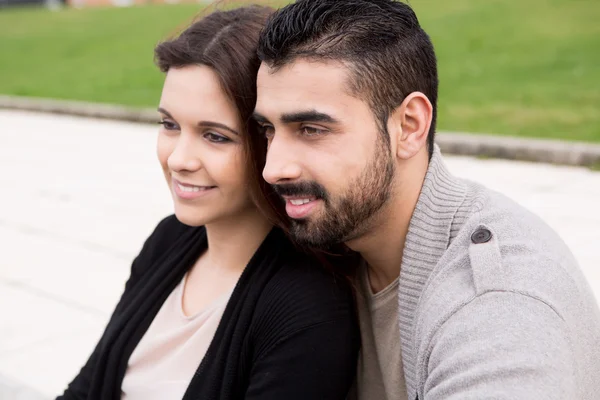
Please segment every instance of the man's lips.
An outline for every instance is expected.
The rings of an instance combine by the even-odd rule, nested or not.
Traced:
[[[314,196],[282,196],[285,201],[286,207],[286,211],[289,217],[293,219],[302,219],[308,217],[315,208],[322,200]]]

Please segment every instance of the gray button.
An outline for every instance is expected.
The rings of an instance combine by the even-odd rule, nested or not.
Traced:
[[[484,228],[479,228],[472,234],[471,239],[472,243],[476,244],[480,244],[489,242],[492,238],[492,234],[488,229]]]

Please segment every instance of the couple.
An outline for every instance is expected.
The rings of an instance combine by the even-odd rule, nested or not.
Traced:
[[[594,399],[600,391],[600,314],[590,289],[566,246],[542,221],[503,196],[450,175],[434,142],[437,90],[437,66],[432,44],[408,5],[390,0],[300,0],[277,11],[257,5],[209,15],[193,24],[177,38],[157,45],[156,62],[166,76],[159,108],[158,157],[173,198],[175,213],[157,226],[134,261],[129,280],[104,333],[85,366],[59,399],[137,400],[200,399],[310,400],[315,399]]]

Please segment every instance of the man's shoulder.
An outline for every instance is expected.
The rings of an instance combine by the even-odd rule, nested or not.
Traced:
[[[477,201],[469,205],[468,215],[429,277],[420,296],[413,320],[412,345],[417,351],[419,360],[430,360],[434,351],[438,362],[444,357],[451,361],[454,355],[472,345],[477,349],[504,348],[510,351],[517,349],[530,365],[543,366],[545,341],[564,350],[563,355],[574,362],[573,372],[582,391],[587,392],[596,385],[593,381],[597,373],[589,372],[600,354],[596,344],[600,338],[600,312],[593,293],[571,252],[556,233],[537,216],[504,196],[481,187],[475,187]],[[420,371],[420,379],[427,376],[427,371]],[[493,356],[502,359],[502,351]]]
[[[570,250],[556,232],[535,214],[503,195],[476,184],[468,184],[472,201],[462,208],[466,217],[430,277],[422,295],[420,311],[432,325],[438,324],[474,299],[492,292],[512,293],[516,296],[527,296],[545,304],[566,320],[576,314],[580,315],[582,303],[590,310],[597,309],[593,293]]]
[[[504,195],[486,188],[479,186],[479,201],[452,244],[468,256],[468,263],[473,275],[473,280],[478,292],[489,290],[513,290],[524,291],[547,288],[548,281],[554,279],[562,279],[567,281],[582,280],[583,276],[578,264],[570,250],[558,233],[537,215]]]
[[[456,218],[459,222],[453,225],[453,234],[447,251],[440,263],[442,265],[451,262],[452,257],[467,257],[470,267],[474,272],[475,283],[484,283],[478,281],[479,277],[484,280],[493,275],[493,283],[501,285],[503,277],[509,279],[515,275],[508,273],[526,270],[532,272],[540,268],[546,268],[550,265],[560,266],[567,273],[573,272],[578,273],[579,267],[569,248],[555,230],[533,212],[504,195],[472,182],[466,181],[467,195],[464,204],[460,207]],[[505,273],[498,276],[500,265]]]

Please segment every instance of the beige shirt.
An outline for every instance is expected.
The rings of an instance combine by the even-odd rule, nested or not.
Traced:
[[[359,357],[356,384],[350,399],[367,400],[407,400],[407,395],[402,362],[399,324],[398,319],[398,286],[399,280],[397,279],[380,292],[373,294],[369,280],[366,265],[360,267],[359,293],[357,297],[362,345]]]
[[[198,368],[213,338],[233,290],[217,299],[200,312],[192,316],[185,316],[182,306],[183,292],[186,277],[183,279],[168,297],[129,359],[127,370],[122,385],[122,400],[174,400],[182,398],[194,374]]]

